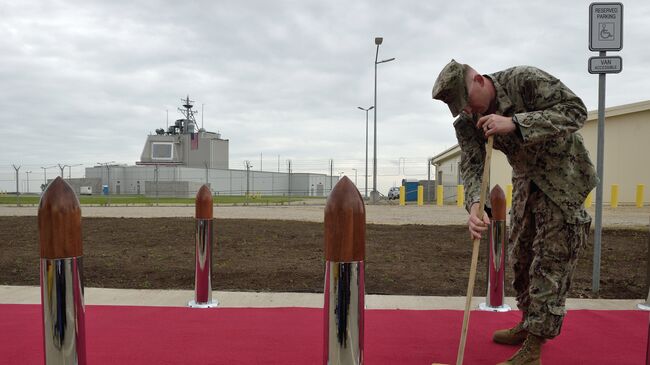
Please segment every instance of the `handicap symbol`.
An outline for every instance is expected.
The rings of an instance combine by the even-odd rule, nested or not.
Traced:
[[[614,36],[612,32],[611,33],[607,26],[607,25],[612,23],[600,23],[602,24],[602,28],[599,33],[599,36],[600,40],[604,40],[613,39]]]

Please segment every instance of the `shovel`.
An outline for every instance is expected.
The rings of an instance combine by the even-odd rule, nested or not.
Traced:
[[[479,250],[480,243],[480,239],[474,238],[473,243],[471,266],[468,284],[464,314],[459,347],[457,357],[456,365],[462,365],[463,361],[465,347],[467,336],[471,304],[476,275]],[[489,136],[487,143],[483,174],[481,185],[478,218],[482,221],[484,212],[483,208],[486,200],[486,192],[488,189],[488,183],[490,172],[490,165],[493,146],[493,136]],[[446,365],[439,363],[434,363],[431,365]]]

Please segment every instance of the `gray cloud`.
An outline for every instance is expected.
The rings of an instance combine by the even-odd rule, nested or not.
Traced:
[[[586,72],[587,58],[596,54],[587,50],[588,2],[565,2],[557,0],[536,3],[509,1],[436,2],[412,1],[395,2],[211,1],[174,2],[170,1],[30,1],[3,4],[0,43],[4,55],[0,59],[0,105],[5,134],[0,151],[0,190],[14,189],[12,162],[33,170],[59,162],[71,164],[113,160],[131,164],[139,158],[145,135],[166,124],[166,109],[171,120],[177,119],[180,99],[189,93],[199,111],[204,103],[206,129],[220,132],[230,140],[232,168],[240,168],[246,158],[257,162],[262,152],[265,166],[277,166],[278,154],[283,165],[288,158],[304,168],[320,169],[331,157],[340,168],[363,170],[365,154],[365,113],[356,108],[373,105],[375,36],[384,36],[379,58],[397,57],[396,61],[378,66],[378,155],[382,189],[399,180],[398,164],[409,177],[425,177],[425,159],[456,143],[446,105],[430,100],[432,82],[442,66],[453,57],[487,73],[518,64],[533,64],[555,74],[584,99],[589,109],[597,108],[597,77]],[[624,70],[621,74],[608,76],[607,106],[650,99],[647,71],[650,57],[647,20],[650,16],[650,3],[639,0],[625,2]],[[82,174],[81,166],[72,173]]]

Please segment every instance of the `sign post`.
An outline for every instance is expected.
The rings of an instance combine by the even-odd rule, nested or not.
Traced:
[[[606,51],[621,51],[623,43],[623,3],[591,3],[589,7],[589,50],[599,52],[599,57],[591,57],[588,62],[588,72],[599,74],[598,121],[597,154],[597,172],[599,180],[596,191],[596,202],[592,283],[592,293],[599,293],[601,252],[602,223],[604,151],[605,87],[607,73],[619,73],[622,69],[622,58],[618,56],[607,58]]]
[[[594,74],[621,73],[622,69],[622,58],[619,56],[606,56],[602,57],[598,56],[599,57],[589,57],[588,68],[589,73]]]

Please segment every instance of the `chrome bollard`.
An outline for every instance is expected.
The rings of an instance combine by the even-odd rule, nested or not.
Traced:
[[[510,311],[511,307],[504,303],[505,273],[505,258],[507,229],[506,226],[506,205],[505,194],[498,184],[492,190],[490,197],[492,210],[492,214],[488,247],[488,266],[486,302],[479,305],[479,309],[487,311],[504,312]]]
[[[650,292],[649,290],[648,296],[645,302],[642,303],[638,303],[637,306],[638,309],[646,311],[650,311]]]
[[[650,365],[650,320],[648,323],[648,336],[645,353],[645,363],[646,365]]]
[[[195,241],[195,297],[187,305],[193,308],[210,308],[217,307],[219,303],[216,299],[212,299],[211,277],[212,273],[212,244],[214,240],[213,219],[213,204],[211,192],[207,185],[203,185],[198,192],[196,196],[195,207],[196,214]]]
[[[336,185],[329,196],[325,210],[324,227],[325,267],[324,304],[324,336],[323,365],[359,365],[364,363],[364,305],[365,285],[364,281],[365,237],[365,207],[361,195],[349,179],[344,176]]]
[[[40,272],[45,364],[86,364],[85,318],[83,272],[82,259],[81,212],[78,201],[71,187],[58,176],[48,187],[41,198],[38,211],[39,240],[40,248]]]

